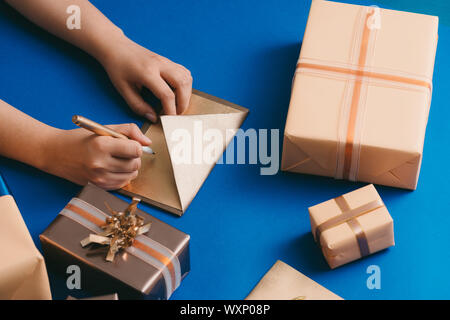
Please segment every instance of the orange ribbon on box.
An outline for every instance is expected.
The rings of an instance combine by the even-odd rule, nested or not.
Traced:
[[[300,58],[297,66],[296,73],[308,70],[312,70],[323,73],[329,76],[342,75],[347,76],[353,84],[353,88],[351,94],[351,99],[347,108],[349,108],[345,138],[343,142],[343,148],[338,148],[338,162],[336,166],[336,179],[341,177],[351,180],[357,180],[359,161],[359,153],[360,149],[359,142],[356,144],[358,112],[360,108],[363,84],[369,82],[366,80],[379,80],[397,84],[422,87],[428,89],[431,97],[432,85],[430,80],[417,79],[397,74],[384,72],[374,72],[370,70],[367,62],[372,53],[368,48],[372,48],[376,38],[375,34],[377,29],[381,27],[380,13],[381,9],[377,7],[361,7],[362,13],[360,16],[360,29],[356,31],[361,33],[359,44],[359,52],[356,65],[349,64],[345,67],[334,65],[337,63],[309,63],[315,59],[304,58]],[[342,165],[338,164],[341,158],[344,159]],[[343,152],[343,157],[339,156]]]
[[[369,255],[370,251],[367,238],[359,223],[356,218],[371,212],[384,206],[384,204],[381,199],[377,199],[352,210],[343,196],[340,196],[334,199],[341,211],[341,214],[326,221],[317,226],[315,232],[315,241],[320,244],[320,238],[322,233],[327,230],[340,224],[347,223],[352,230],[356,237],[361,256],[362,257]]]
[[[144,219],[134,214],[137,207],[138,200],[134,199],[128,208],[123,212],[118,212],[108,207],[113,215],[108,215],[94,206],[78,198],[73,198],[59,214],[63,215],[82,225],[94,233],[81,241],[83,247],[91,243],[95,243],[109,245],[110,247],[107,257],[107,261],[113,261],[115,254],[122,249],[161,271],[165,281],[166,286],[167,298],[169,298],[181,282],[181,268],[177,255],[168,248],[145,235],[150,228],[150,223],[144,224]]]

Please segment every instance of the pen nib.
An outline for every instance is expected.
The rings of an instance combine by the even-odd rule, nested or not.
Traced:
[[[142,149],[144,153],[151,154],[155,154],[155,153],[151,148],[147,146],[143,146]]]

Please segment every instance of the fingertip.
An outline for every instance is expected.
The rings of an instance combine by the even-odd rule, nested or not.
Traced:
[[[153,123],[156,123],[157,122],[157,118],[156,114],[149,112],[145,114],[144,117],[148,120]]]
[[[128,129],[127,136],[131,139],[138,142],[139,144],[143,145],[147,145],[151,144],[151,140],[146,136],[145,135],[137,125],[133,123],[131,123],[126,125]]]
[[[139,143],[144,146],[150,145],[152,143],[151,139],[144,134],[139,128],[133,135],[132,139],[136,141]]]
[[[183,115],[186,111],[188,109],[188,105],[183,105],[183,106],[179,108],[179,112],[178,113],[179,115]]]
[[[152,143],[151,139],[143,134],[142,133],[141,140],[142,144],[145,146],[147,146],[151,144]]]
[[[144,153],[152,155],[156,154],[155,153],[152,148],[151,148],[147,146],[143,146],[142,148],[143,152]]]
[[[175,104],[171,105],[167,105],[164,108],[164,114],[167,115],[177,115],[177,109]]]

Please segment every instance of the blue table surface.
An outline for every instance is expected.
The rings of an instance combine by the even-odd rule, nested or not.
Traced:
[[[184,216],[180,218],[146,205],[141,206],[147,212],[191,235],[191,273],[173,295],[173,299],[243,299],[278,258],[346,299],[449,299],[450,295],[448,272],[450,263],[449,242],[450,204],[448,188],[449,172],[446,161],[450,155],[449,147],[450,135],[448,128],[450,91],[448,76],[450,72],[450,3],[446,1],[379,0],[354,2],[355,3],[440,16],[439,39],[435,68],[433,100],[429,118],[422,169],[418,189],[414,192],[386,187],[377,187],[394,220],[396,246],[331,271],[312,239],[307,207],[356,189],[364,184],[319,177],[278,172],[272,176],[260,176],[260,165],[217,165],[208,178]],[[193,72],[195,88],[244,106],[252,110],[242,128],[280,128],[280,147],[289,101],[291,80],[300,48],[311,1],[285,0],[259,0],[197,1],[94,0],[94,4],[136,42],[185,66]],[[85,53],[37,28],[0,1],[0,98],[47,124],[66,129],[72,129],[71,115],[81,114],[105,124],[131,122],[142,124],[142,120],[133,114],[113,87],[101,66]],[[0,168],[13,193],[36,245],[40,248],[38,236],[81,187],[12,160],[0,158]],[[378,265],[381,270],[381,290],[368,290],[366,283],[368,276],[366,270],[369,265]],[[60,300],[69,294],[79,296],[86,292],[69,292],[63,280],[51,274],[53,297]]]

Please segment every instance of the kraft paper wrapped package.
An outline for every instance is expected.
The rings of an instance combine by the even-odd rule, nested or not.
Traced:
[[[0,176],[0,283],[0,300],[12,299],[17,300],[48,300],[52,298],[49,285],[46,267],[43,258],[35,246],[13,197],[11,195],[1,175]]]
[[[136,199],[130,204],[107,192],[89,183],[79,195],[71,200],[50,225],[40,236],[45,258],[49,269],[67,277],[67,266],[74,265],[80,266],[81,288],[95,295],[103,295],[117,292],[122,299],[137,298],[168,299],[190,270],[189,240],[190,236],[174,228],[138,209]],[[119,246],[129,242],[129,246]]]
[[[387,209],[375,188],[372,184],[343,195],[334,199],[329,200],[309,208],[312,233],[316,242],[320,245],[325,258],[332,269],[347,263],[394,245],[394,238],[393,221]]]
[[[432,80],[438,36],[438,17],[405,12],[316,0],[312,3],[293,82],[291,98],[285,130],[282,161],[282,170],[287,171],[348,179],[408,189],[416,189],[422,158],[422,153],[432,91]]]
[[[260,281],[257,285],[247,297],[246,300],[342,300],[342,298],[325,288],[288,265],[283,262],[278,260]]]

